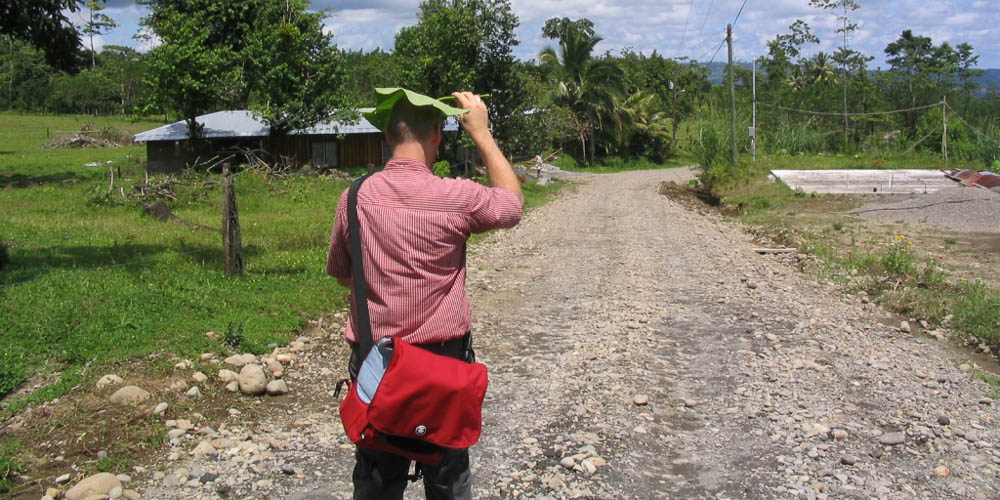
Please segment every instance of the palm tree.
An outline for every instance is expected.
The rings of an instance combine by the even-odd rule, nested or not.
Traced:
[[[807,66],[807,70],[811,77],[812,83],[819,83],[829,81],[836,83],[836,70],[831,59],[823,52],[819,52],[814,58],[808,61]]]
[[[610,59],[596,59],[592,57],[594,46],[603,39],[597,36],[591,36],[577,29],[568,29],[560,39],[560,52],[548,46],[540,52],[539,59],[543,66],[547,67],[551,76],[550,96],[553,102],[566,107],[573,113],[579,126],[577,133],[583,153],[589,156],[589,165],[594,166],[594,131],[607,121],[614,109],[614,97],[621,94],[624,84],[624,74],[621,68]]]
[[[629,153],[634,153],[636,149],[645,149],[654,150],[656,145],[663,145],[671,142],[671,128],[672,122],[668,113],[664,111],[661,103],[655,93],[640,90],[623,99],[615,98],[615,108],[612,114],[615,125],[616,138],[621,148],[625,148],[636,145],[636,141],[642,144],[643,148],[635,148]],[[657,155],[663,151],[655,151]]]

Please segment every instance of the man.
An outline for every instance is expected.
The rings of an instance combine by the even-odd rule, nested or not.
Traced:
[[[399,90],[383,97],[375,113],[385,111],[385,123],[373,114],[365,117],[383,132],[394,153],[383,170],[367,180],[358,193],[358,209],[373,340],[388,336],[399,337],[435,353],[471,361],[471,312],[465,289],[465,248],[470,234],[498,228],[511,228],[519,222],[523,208],[523,197],[518,179],[496,144],[488,128],[487,108],[479,97],[469,92],[453,93],[461,109],[451,108],[417,94]],[[462,113],[458,119],[482,155],[491,187],[485,187],[471,180],[439,178],[430,171],[438,153],[443,122],[450,109]],[[411,461],[392,454],[358,448],[353,476],[355,499],[402,499]],[[468,449],[449,451],[439,467],[420,466],[427,499],[472,499]],[[327,272],[345,287],[352,287],[346,211],[347,191],[339,199],[327,262]],[[353,299],[352,312],[345,334],[352,348],[349,370],[353,379],[366,353],[358,352]]]

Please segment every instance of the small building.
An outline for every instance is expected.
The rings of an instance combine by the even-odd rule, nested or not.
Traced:
[[[391,153],[382,133],[361,116],[356,124],[332,120],[303,130],[294,130],[282,138],[269,139],[269,127],[247,110],[215,112],[197,117],[197,122],[204,127],[204,135],[208,148],[206,162],[215,157],[222,159],[230,155],[240,156],[242,150],[266,151],[272,159],[285,157],[300,165],[310,164],[317,167],[342,168],[376,166],[384,164]],[[180,121],[138,134],[134,137],[135,142],[145,142],[147,147],[147,169],[151,172],[169,173],[181,171],[191,160],[188,145],[188,127],[186,121]],[[445,123],[444,131],[458,131],[457,121],[450,119]],[[241,157],[231,163],[240,163]]]

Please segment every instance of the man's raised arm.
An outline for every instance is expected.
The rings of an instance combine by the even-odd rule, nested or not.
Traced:
[[[507,190],[515,194],[523,207],[524,199],[520,184],[510,164],[499,149],[488,128],[488,114],[487,109],[481,98],[470,92],[455,92],[453,94],[462,108],[468,109],[469,113],[459,116],[460,122],[475,144],[486,166],[488,178],[491,186]]]

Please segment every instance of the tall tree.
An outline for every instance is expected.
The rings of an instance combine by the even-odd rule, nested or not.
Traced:
[[[333,35],[323,32],[323,12],[310,13],[305,10],[310,6],[308,0],[268,1],[255,16],[250,38],[240,58],[247,61],[246,77],[250,85],[250,109],[266,123],[272,136],[282,136],[295,129],[307,128],[336,114],[336,118],[353,119],[357,114],[349,111],[340,89],[346,74],[342,58],[332,42]]]
[[[621,95],[624,89],[624,72],[612,59],[592,57],[595,45],[601,41],[601,37],[588,35],[585,30],[569,29],[559,41],[559,52],[551,47],[544,48],[539,55],[540,63],[549,70],[552,97],[554,102],[571,110],[576,117],[579,125],[578,134],[582,152],[592,167],[595,162],[595,131],[607,120],[615,106],[615,97]]]
[[[89,37],[91,64],[92,69],[96,68],[96,53],[94,45],[94,36],[106,33],[119,25],[110,17],[100,12],[104,9],[99,0],[88,0],[86,6],[89,16],[80,31]]]
[[[425,0],[420,5],[417,24],[400,30],[395,37],[395,51],[405,69],[405,84],[435,97],[444,96],[461,89],[469,89],[479,93],[491,93],[488,103],[493,119],[495,137],[504,151],[511,152],[516,146],[519,124],[525,119],[523,115],[527,100],[523,79],[517,69],[517,63],[513,55],[513,48],[519,44],[515,32],[520,23],[508,0]]]
[[[547,20],[542,29],[542,37],[555,40],[559,40],[567,36],[572,32],[580,32],[587,36],[594,37],[596,34],[594,24],[591,20],[584,18],[574,20],[564,17],[562,18],[551,18]]]
[[[79,8],[79,0],[4,0],[0,5],[0,33],[27,42],[44,51],[45,57],[49,64],[58,68],[68,70],[76,68],[80,42],[78,34],[66,16],[66,12],[76,12]]]
[[[835,60],[841,63],[843,71],[842,81],[843,95],[844,144],[847,145],[849,134],[848,108],[847,101],[848,71],[848,66],[852,60],[857,60],[858,53],[850,50],[848,43],[849,34],[857,30],[858,25],[850,20],[850,13],[861,7],[855,0],[810,0],[810,5],[826,10],[839,11],[838,19],[843,24],[835,32],[843,35],[843,44],[835,55]]]

